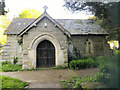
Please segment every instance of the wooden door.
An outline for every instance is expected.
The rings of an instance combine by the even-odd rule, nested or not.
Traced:
[[[43,41],[42,42],[38,44],[37,48],[36,52],[37,50],[37,61],[36,64],[37,62],[37,67],[50,67],[55,66],[55,49],[53,45],[50,41],[45,40]]]

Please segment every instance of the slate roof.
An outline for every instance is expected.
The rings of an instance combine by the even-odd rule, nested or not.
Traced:
[[[21,18],[16,18],[12,20],[12,21],[4,33],[5,34],[18,34],[22,31],[36,19]]]
[[[70,35],[75,35],[78,34],[76,35],[85,34],[108,34],[104,31],[105,30],[101,28],[95,21],[86,19],[56,19],[56,21],[60,24],[67,30],[72,34]]]
[[[94,20],[90,20],[84,19],[85,20],[77,19],[55,19],[56,23],[57,22],[64,28],[69,32],[70,32],[71,35],[79,35],[94,34],[108,34],[96,23],[92,21]],[[36,19],[31,19],[19,18],[15,18],[17,19],[13,19],[11,23],[8,27],[5,33],[3,34],[18,34],[22,31]]]

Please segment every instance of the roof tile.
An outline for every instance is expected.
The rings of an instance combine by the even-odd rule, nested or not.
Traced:
[[[92,21],[94,20],[90,20],[84,19],[85,20],[77,19],[55,19],[56,23],[57,22],[69,32],[72,34],[70,35],[87,34],[108,34],[103,30],[105,29],[103,29],[96,23]],[[8,27],[4,34],[18,34],[22,31],[34,21],[35,19],[20,18],[15,18],[17,19],[13,19],[11,23]]]

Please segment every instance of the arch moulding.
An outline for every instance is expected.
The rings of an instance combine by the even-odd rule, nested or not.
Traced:
[[[57,41],[55,37],[53,35],[47,34],[41,34],[43,35],[39,35],[33,39],[28,49],[28,56],[29,58],[27,59],[31,60],[31,61],[33,64],[34,69],[36,66],[36,50],[39,43],[45,40],[48,40],[49,41],[54,45],[55,49],[55,65],[59,65],[64,64],[64,60],[63,62],[64,58],[62,57],[63,55],[62,56],[63,53],[60,47],[59,41]]]

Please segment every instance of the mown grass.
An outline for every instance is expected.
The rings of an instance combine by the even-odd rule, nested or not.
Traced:
[[[18,89],[19,88],[24,88],[29,84],[26,82],[24,82],[18,79],[10,78],[11,77],[0,76],[1,86],[2,84],[2,89],[7,88],[12,88],[10,89],[14,88]]]

